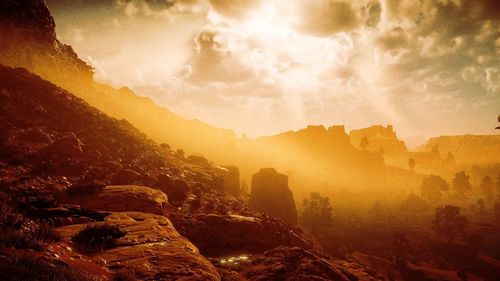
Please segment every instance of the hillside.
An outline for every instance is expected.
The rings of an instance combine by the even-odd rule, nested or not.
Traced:
[[[0,66],[1,133],[0,146],[1,150],[0,171],[2,208],[9,204],[33,222],[21,228],[14,228],[6,232],[5,213],[3,213],[0,249],[4,263],[12,262],[12,258],[25,258],[31,261],[52,264],[63,263],[72,270],[82,270],[87,275],[95,274],[95,280],[106,280],[111,273],[130,269],[139,280],[172,280],[183,276],[189,280],[218,280],[226,274],[249,280],[261,275],[277,278],[283,273],[273,267],[260,267],[271,260],[287,267],[301,266],[300,270],[287,273],[325,280],[349,280],[362,273],[358,270],[351,272],[350,268],[315,252],[319,249],[297,228],[292,228],[282,221],[250,210],[244,202],[244,195],[230,196],[224,191],[225,172],[207,160],[188,159],[164,145],[159,145],[125,121],[111,118],[64,90],[24,70]],[[95,255],[73,237],[87,227],[100,227],[112,224],[123,232],[124,236]],[[234,267],[230,264],[220,263],[220,257],[230,257],[235,254],[244,255],[253,262],[244,267]],[[30,238],[29,231],[40,229],[44,225],[46,233],[55,232],[50,239]],[[29,241],[38,245],[31,253],[26,253]],[[9,281],[10,274],[5,267],[0,266],[0,270]],[[22,237],[26,241],[21,244],[13,237]],[[293,257],[293,264],[281,255]],[[144,256],[145,249],[155,250]],[[51,257],[38,260],[38,255]]]

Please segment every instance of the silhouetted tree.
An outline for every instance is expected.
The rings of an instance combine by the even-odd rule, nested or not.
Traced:
[[[431,175],[425,178],[424,178],[420,186],[421,196],[427,200],[432,203],[437,203],[440,199],[443,193],[449,189],[449,184],[441,176]]]
[[[448,206],[437,208],[435,214],[435,218],[432,223],[433,223],[433,227],[436,234],[445,238],[447,241],[449,243],[460,234],[464,234],[465,228],[467,224],[467,220],[464,216],[460,214],[460,208],[456,206],[452,206],[448,205]]]
[[[409,241],[405,235],[400,233],[395,233],[393,236],[392,240],[392,244],[394,255],[397,259],[403,258],[407,253],[410,246],[410,242]]]
[[[477,202],[478,209],[479,213],[484,214],[485,212],[485,204],[483,199],[478,199]]]
[[[414,159],[413,158],[409,158],[408,165],[409,166],[411,171],[413,171],[416,164]]]
[[[414,194],[410,194],[402,203],[400,209],[401,211],[412,214],[419,214],[423,213],[429,209],[429,204],[424,200],[418,196]]]
[[[329,198],[321,196],[318,192],[312,192],[308,199],[303,200],[304,211],[303,216],[303,224],[308,228],[315,233],[324,227],[331,223],[331,217],[332,207],[331,209]]]
[[[466,191],[470,190],[472,186],[471,185],[469,181],[470,176],[466,175],[464,171],[462,171],[460,172],[455,174],[452,183],[453,188],[460,194],[464,194]]]
[[[493,180],[488,176],[486,176],[482,179],[481,184],[481,190],[488,200],[490,200],[494,199],[494,185]]]
[[[369,143],[368,139],[365,135],[364,137],[362,137],[360,142],[360,146],[364,152],[365,150],[366,152],[366,149]]]

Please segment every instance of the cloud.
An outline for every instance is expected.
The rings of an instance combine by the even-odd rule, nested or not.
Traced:
[[[229,1],[223,0],[209,0],[212,7],[216,12],[226,17],[231,18],[235,18],[242,19],[247,17],[251,15],[265,0],[233,0]]]
[[[227,83],[232,83],[245,81],[250,79],[254,76],[252,72],[252,65],[247,61],[230,51],[221,39],[216,29],[207,29],[199,33],[195,40],[195,52],[189,65],[189,69],[188,78],[192,81],[199,83],[208,83],[212,82]]]
[[[296,27],[298,31],[320,36],[327,36],[339,32],[352,30],[359,26],[360,20],[357,13],[349,2],[342,2],[321,0],[323,1],[299,1],[299,19]]]
[[[270,133],[287,129],[297,129],[310,123],[343,123],[352,128],[378,123],[394,123],[397,130],[406,135],[485,132],[484,120],[497,115],[500,107],[500,1],[433,0],[367,0],[355,1],[333,0],[237,0],[233,1],[211,0],[167,1],[121,0],[112,5],[92,2],[94,13],[84,13],[85,9],[71,10],[86,15],[75,18],[94,17],[89,25],[68,19],[62,36],[77,47],[77,51],[93,58],[98,67],[102,79],[112,79],[135,88],[139,93],[153,96],[157,102],[184,115],[252,134]],[[97,28],[94,23],[98,18],[110,28]],[[101,13],[100,5],[106,6],[107,13]],[[123,64],[134,65],[132,69],[123,68]]]

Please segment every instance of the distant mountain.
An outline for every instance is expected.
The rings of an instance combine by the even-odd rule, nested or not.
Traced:
[[[431,151],[433,147],[437,147],[442,155],[446,155],[450,152],[454,157],[457,164],[463,164],[467,165],[476,164],[485,164],[500,163],[500,135],[460,135],[458,136],[443,136],[430,138],[424,149],[427,151]]]
[[[0,63],[8,66],[23,67],[47,80],[52,82],[70,91],[105,113],[117,118],[125,118],[132,124],[159,142],[167,142],[174,148],[181,148],[187,151],[204,153],[208,156],[215,156],[224,155],[225,146],[235,138],[235,134],[230,130],[222,129],[210,126],[198,120],[187,120],[162,107],[157,106],[151,99],[137,96],[127,88],[117,89],[93,81],[93,71],[91,67],[79,58],[70,46],[62,44],[57,38],[55,31],[55,23],[44,1],[38,0],[23,1],[7,0],[0,3]]]
[[[403,178],[412,177],[411,173],[386,166],[380,153],[370,151],[362,152],[351,144],[349,136],[345,132],[343,127],[335,126],[328,129],[312,126],[302,130],[254,139],[237,137],[233,131],[214,127],[198,120],[187,120],[155,104],[151,99],[137,95],[127,88],[117,89],[95,82],[92,77],[92,68],[80,59],[70,47],[59,42],[55,33],[54,21],[42,0],[32,0],[27,2],[10,0],[0,2],[0,28],[1,46],[5,51],[0,52],[0,63],[10,66],[23,67],[49,81],[68,90],[106,114],[119,119],[125,119],[157,142],[169,144],[173,149],[182,149],[189,153],[200,153],[217,163],[235,165],[240,167],[242,178],[250,179],[251,175],[264,167],[274,167],[290,176],[290,186],[293,191],[300,190],[306,192],[317,189],[342,188],[359,188],[376,190],[381,186],[388,188],[400,188],[408,186]],[[391,178],[386,175],[393,175],[398,179]]]

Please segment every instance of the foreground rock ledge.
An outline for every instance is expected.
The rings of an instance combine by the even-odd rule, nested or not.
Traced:
[[[80,205],[83,208],[103,211],[118,212],[132,211],[163,215],[165,209],[168,205],[168,198],[166,194],[158,190],[146,186],[128,185],[114,185],[110,186],[106,186],[101,190],[88,194],[75,196],[69,199],[71,203]]]
[[[66,226],[56,229],[67,243],[73,244],[70,237],[88,225],[114,224],[128,233],[117,241],[116,247],[90,256],[96,262],[105,262],[108,268],[118,270],[122,268],[133,269],[138,279],[143,280],[220,280],[219,275],[213,265],[201,255],[196,247],[177,232],[170,221],[166,217],[138,212],[125,212],[121,213],[114,213],[106,217],[104,222],[99,222]]]

